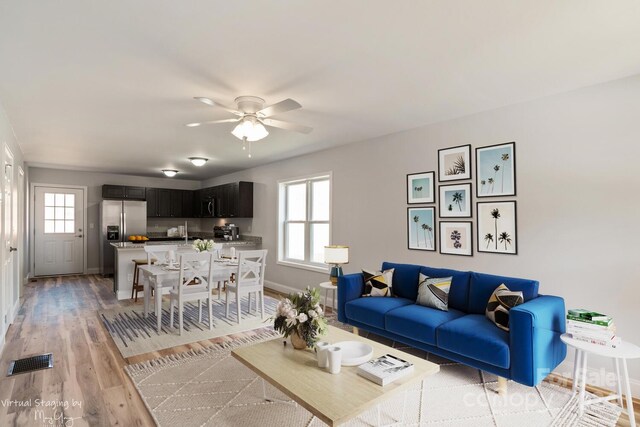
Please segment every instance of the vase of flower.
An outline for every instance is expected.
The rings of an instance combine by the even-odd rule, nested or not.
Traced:
[[[308,347],[313,347],[318,340],[326,333],[327,322],[320,304],[320,294],[318,290],[308,288],[303,292],[291,294],[279,303],[274,318],[274,329],[283,334],[285,338],[289,337],[292,345],[296,349],[304,349]]]

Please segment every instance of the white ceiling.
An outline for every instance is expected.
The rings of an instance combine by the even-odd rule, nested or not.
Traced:
[[[374,0],[255,1],[169,0],[103,1],[69,0],[54,1],[0,0],[0,101],[4,105],[28,162],[35,165],[157,176],[161,168],[178,168],[183,178],[202,179],[333,146],[369,138],[640,73],[640,3],[636,0],[404,1]],[[230,134],[233,123],[186,129],[185,123],[231,117],[230,113],[193,101],[193,96],[206,96],[230,105],[237,95],[258,95],[270,103],[293,97],[304,108],[275,117],[312,126],[315,130],[308,136],[271,128],[269,137],[254,145],[253,159],[247,159],[239,141]],[[211,159],[203,169],[191,166],[185,158],[200,155]]]

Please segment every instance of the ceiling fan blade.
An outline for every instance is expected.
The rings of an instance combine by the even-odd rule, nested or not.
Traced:
[[[258,117],[268,117],[303,107],[299,103],[291,99],[286,99],[284,100],[266,107],[260,110],[256,113]]]
[[[235,109],[224,105],[214,101],[212,99],[204,97],[195,97],[193,98],[201,102],[210,106],[218,107],[237,115],[242,115],[242,113]]]
[[[261,119],[264,125],[275,127],[283,129],[295,131],[306,134],[310,133],[313,129],[313,128],[306,126],[292,123],[279,120],[264,118],[266,119]]]
[[[234,122],[241,120],[240,118],[235,118],[231,119],[226,119],[218,120],[203,122],[198,122],[186,124],[185,126],[190,127],[196,127],[207,124],[208,124],[229,123]]]

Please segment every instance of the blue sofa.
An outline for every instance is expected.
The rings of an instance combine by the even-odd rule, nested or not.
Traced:
[[[363,297],[364,282],[362,274],[351,274],[340,277],[338,283],[338,317],[339,321],[376,334],[529,386],[537,385],[558,365],[563,361],[566,355],[566,345],[560,341],[560,335],[565,332],[565,307],[563,298],[538,294],[539,281],[407,264],[383,262],[382,270],[394,268],[392,288],[394,297]],[[485,308],[492,293],[503,282],[510,290],[523,292],[524,302],[510,310],[510,333],[500,329],[485,317]],[[420,272],[431,277],[453,277],[449,295],[449,310],[445,312],[416,304],[419,276]]]

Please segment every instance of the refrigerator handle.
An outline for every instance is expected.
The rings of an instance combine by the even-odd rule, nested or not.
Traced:
[[[121,215],[122,221],[122,241],[126,241],[125,239],[126,233],[127,235],[126,226],[126,213],[122,213]]]
[[[212,201],[209,201],[208,206],[208,211],[211,216],[213,214],[212,209]]]

